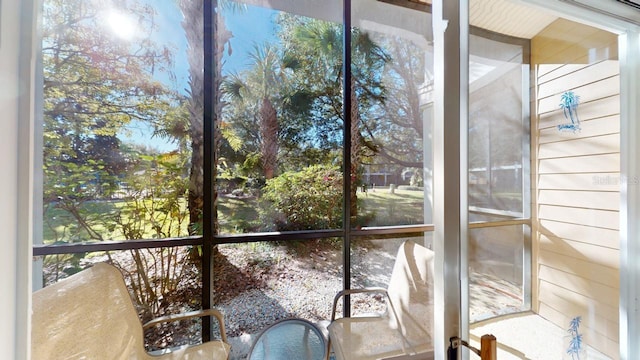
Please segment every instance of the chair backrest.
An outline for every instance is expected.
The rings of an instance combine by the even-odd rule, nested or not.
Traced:
[[[406,241],[399,248],[388,287],[388,291],[399,326],[404,336],[415,343],[431,343],[433,331],[433,317],[434,285],[433,271],[434,267],[434,252],[411,241]],[[393,311],[390,315],[394,318]]]
[[[144,349],[142,327],[121,274],[114,266],[100,263],[66,279],[37,291],[33,295],[32,338],[32,358],[36,360],[41,359],[149,359]]]

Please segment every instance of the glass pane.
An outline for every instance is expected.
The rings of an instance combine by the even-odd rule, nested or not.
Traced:
[[[219,36],[215,39],[225,50],[221,55],[220,83],[221,102],[220,107],[217,176],[219,230],[223,234],[252,232],[333,229],[342,227],[342,144],[343,140],[342,101],[342,8],[341,1],[322,2],[322,11],[310,2],[299,2],[288,8],[271,8],[230,1],[223,3],[217,22]]]
[[[506,220],[527,210],[526,188],[522,189],[522,198],[515,195],[515,183],[526,182],[527,164],[531,163],[532,194],[531,249],[527,243],[528,225],[516,225],[476,228],[469,231],[470,298],[472,319],[482,319],[482,312],[494,316],[511,307],[506,299],[519,300],[514,291],[522,274],[522,283],[531,282],[531,309],[527,312],[506,317],[499,316],[471,325],[472,335],[495,334],[500,344],[498,358],[563,359],[617,359],[619,355],[619,261],[619,162],[620,66],[617,59],[617,35],[512,1],[504,1],[490,9],[485,2],[471,1],[471,24],[484,29],[474,34],[492,41],[471,37],[471,71],[475,61],[491,66],[491,60],[499,61],[505,73],[480,87],[471,86],[469,156],[471,220],[482,221]],[[522,78],[531,80],[530,86],[521,92],[531,94],[531,145],[518,154],[516,148],[526,127],[519,129],[514,125],[528,112],[516,110],[520,76],[505,70],[518,71],[509,67],[507,45],[495,45],[493,41],[515,44],[502,38],[503,34],[530,41],[530,50],[523,53],[532,70],[523,72]],[[479,311],[481,294],[497,309]],[[492,291],[481,291],[479,280],[492,286]],[[532,255],[529,275],[527,255]],[[520,164],[514,162],[517,156],[523,156]],[[488,75],[497,70],[486,69]]]
[[[188,42],[185,33],[202,33],[188,22],[182,23],[181,8],[173,1],[156,1],[152,5],[132,0],[113,2],[74,0],[45,0],[43,4],[42,29],[44,156],[44,243],[173,237],[184,236],[198,227],[188,225],[197,223],[198,204],[187,199],[188,190],[196,191],[196,186],[189,187],[189,175],[201,173],[201,164],[192,158],[192,138],[201,136],[201,111],[192,111],[195,99],[202,95],[193,90],[203,85],[201,76],[194,76],[190,61],[199,56],[197,51],[187,53]]]
[[[201,309],[201,279],[198,263],[190,260],[192,249],[183,247],[174,248],[130,250],[124,251],[84,253],[67,255],[49,255],[42,258],[43,264],[42,280],[45,287],[74,275],[98,263],[108,263],[113,265],[121,272],[133,305],[142,324],[158,317]],[[201,342],[201,324],[198,318],[193,320],[162,324],[145,331],[145,346],[148,351],[187,344],[197,344]],[[78,310],[80,304],[72,308]],[[79,281],[73,278],[68,281]],[[103,322],[102,326],[110,326]],[[72,300],[67,305],[73,304]],[[74,301],[82,301],[81,298]]]
[[[332,299],[342,288],[342,242],[338,239],[313,240],[280,242],[260,242],[222,245],[218,245],[219,255],[215,260],[216,278],[215,282],[216,300],[216,308],[221,309],[225,315],[227,332],[232,346],[231,359],[245,359],[256,336],[267,327],[283,319],[292,318],[302,318],[321,328],[326,326],[325,320],[330,319]]]
[[[529,273],[524,271],[524,253],[525,236],[529,236],[530,231],[527,226],[518,225],[516,226],[506,226],[470,229],[469,234],[469,276],[470,280],[469,299],[469,305],[470,321],[474,322],[488,318],[528,310],[525,293],[523,277]]]
[[[528,118],[524,118],[525,110],[528,106],[524,93],[523,58],[525,50],[522,44],[511,44],[474,35],[470,35],[470,64],[469,75],[470,79],[469,100],[469,206],[473,208],[482,208],[517,214],[521,214],[523,210],[523,167],[527,159],[523,156],[528,155],[528,141],[524,140],[529,136],[524,130]]]
[[[356,217],[356,226],[381,226],[431,223],[432,204],[431,181],[432,170],[431,123],[433,100],[433,53],[430,23],[431,16],[426,5],[402,6],[371,0],[355,1],[352,15],[353,29],[352,71],[353,75],[352,88],[352,167],[354,190],[351,215]]]
[[[469,318],[472,322],[529,309],[530,283],[530,246],[530,231],[528,226],[519,225],[503,226],[490,224],[529,214],[528,206],[529,190],[523,174],[529,174],[529,141],[528,124],[529,102],[527,89],[528,83],[529,41],[471,26],[469,44],[469,114],[468,157],[469,176],[468,183],[469,222],[489,223],[480,228],[471,228],[468,233],[469,295]]]
[[[391,358],[405,354],[429,352],[433,350],[433,308],[434,294],[433,281],[434,277],[433,266],[435,255],[431,249],[431,234],[396,238],[374,237],[353,239],[351,251],[351,289],[386,289],[386,293],[378,290],[371,290],[350,295],[351,316],[366,320],[350,320],[344,323],[345,328],[350,329],[344,333],[345,350],[344,358]],[[396,330],[396,325],[401,331]]]

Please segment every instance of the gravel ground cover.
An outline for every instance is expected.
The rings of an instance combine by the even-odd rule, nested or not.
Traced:
[[[231,359],[244,359],[248,353],[253,339],[266,327],[280,320],[290,318],[302,318],[313,322],[323,330],[331,316],[332,306],[335,294],[342,289],[342,262],[340,249],[314,248],[304,253],[292,253],[288,247],[269,247],[267,252],[264,248],[254,248],[244,245],[225,248],[220,246],[220,252],[237,269],[247,268],[252,263],[250,277],[258,280],[253,287],[220,302],[217,306],[225,315],[225,320],[232,347]],[[371,286],[379,286],[386,287],[394,259],[383,248],[365,247],[353,253],[354,259],[366,262],[377,266],[361,266],[354,269],[352,287]],[[353,298],[353,311],[362,312],[380,311],[384,306],[383,298],[379,296],[362,296]],[[387,274],[369,272],[370,277],[356,269],[379,270]],[[338,314],[343,310],[339,305]],[[252,261],[259,258],[260,262]]]
[[[334,296],[342,288],[341,253],[340,249],[312,248],[308,253],[294,254],[286,247],[269,247],[267,251],[260,247],[239,246],[219,249],[234,268],[251,268],[251,277],[259,280],[255,286],[221,302],[218,306],[225,314],[226,324],[232,347],[231,360],[245,359],[256,336],[266,327],[280,320],[293,317],[303,318],[315,322],[323,331],[331,316],[331,310]],[[522,310],[521,290],[515,285],[490,275],[473,272],[470,276],[471,316],[475,318],[486,318]],[[387,287],[398,247],[405,238],[397,240],[366,242],[352,251],[352,288],[372,286]],[[352,313],[381,311],[384,307],[383,296],[352,297]],[[261,258],[261,264],[253,259]],[[339,306],[338,314],[342,313]]]

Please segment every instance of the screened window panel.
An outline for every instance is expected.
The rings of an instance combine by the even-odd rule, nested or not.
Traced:
[[[202,134],[202,113],[186,95],[202,88],[203,78],[195,76],[193,59],[201,56],[201,46],[187,53],[186,33],[202,34],[203,29],[194,24],[181,25],[181,10],[174,1],[157,1],[153,7],[134,1],[122,1],[115,4],[99,1],[47,0],[43,2],[42,20],[43,108],[44,244],[111,240],[163,238],[184,236],[195,231],[188,225],[199,221],[186,210],[193,206],[188,199],[190,166],[203,166],[193,158],[193,140]]]

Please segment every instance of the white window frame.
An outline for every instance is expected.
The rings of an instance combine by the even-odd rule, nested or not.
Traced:
[[[23,91],[16,103],[17,117],[5,120],[17,129],[17,143],[14,153],[10,151],[3,156],[13,157],[17,165],[14,188],[6,188],[8,192],[15,191],[16,203],[16,232],[8,231],[9,250],[0,259],[16,266],[14,271],[4,275],[13,276],[15,299],[9,303],[8,312],[15,314],[13,321],[7,321],[1,329],[5,354],[16,359],[29,359],[30,346],[31,248],[36,228],[33,223],[37,209],[35,182],[38,157],[35,151],[37,134],[35,106],[35,92],[39,89],[36,74],[38,0],[0,1],[1,26],[0,61],[15,55],[20,63],[19,80],[10,86]],[[620,236],[621,255],[620,312],[620,356],[621,360],[632,359],[640,350],[640,316],[640,268],[634,260],[640,258],[640,194],[638,180],[640,169],[635,157],[640,151],[640,104],[637,100],[640,94],[640,61],[640,13],[625,8],[613,0],[579,0],[595,9],[609,12],[618,8],[623,15],[638,19],[636,24],[572,5],[572,0],[521,0],[530,4],[559,12],[580,21],[585,21],[609,28],[619,34],[619,53],[621,72],[621,177],[629,181],[621,181]],[[466,190],[466,184],[460,174],[466,172],[464,153],[461,149],[466,143],[465,130],[467,98],[463,96],[456,101],[435,109],[436,128],[447,141],[436,144],[434,166],[450,172],[434,171],[436,187],[443,196],[434,205],[434,221],[436,227],[434,247],[442,256],[437,264],[435,336],[436,359],[445,359],[449,336],[467,332],[468,321],[461,313],[465,282],[460,271],[465,259],[459,255],[465,253],[466,223],[466,199],[461,198],[460,193]],[[439,30],[456,29],[436,36],[446,36],[446,41],[454,41],[459,50],[455,59],[448,58],[447,71],[439,75],[441,81],[452,76],[458,80],[440,92],[459,95],[466,89],[468,57],[468,44],[461,40],[468,32],[468,0],[435,0],[434,5],[434,27]],[[445,116],[464,120],[453,126],[443,121],[447,110],[454,112]],[[457,178],[463,180],[444,182],[444,176]],[[446,200],[455,200],[453,206]],[[436,21],[437,13],[443,17]],[[3,140],[12,135],[5,134]],[[19,47],[16,52],[12,45]]]
[[[42,139],[40,114],[36,111],[39,107],[36,102],[42,97],[38,95],[42,90],[42,84],[38,69],[39,65],[38,17],[40,0],[21,0],[23,1],[0,1],[0,13],[3,17],[0,21],[0,51],[3,57],[12,54],[17,60],[18,65],[15,88],[18,89],[15,105],[15,117],[10,119],[10,115],[2,121],[13,122],[17,125],[17,134],[2,133],[2,137],[14,136],[17,144],[13,152],[6,153],[2,156],[15,157],[17,164],[15,171],[16,187],[4,189],[8,193],[12,192],[17,200],[15,209],[16,223],[16,236],[12,239],[15,252],[3,251],[0,261],[5,262],[9,256],[15,263],[15,288],[9,293],[14,295],[15,305],[9,309],[13,312],[13,345],[4,347],[6,358],[23,359],[30,359],[31,329],[31,302],[33,265],[32,248],[34,238],[41,238],[40,214],[42,210],[41,182],[42,174],[42,152]],[[11,45],[15,43],[15,50]]]

